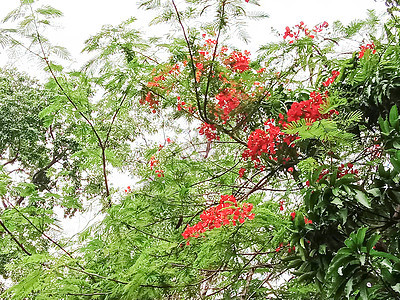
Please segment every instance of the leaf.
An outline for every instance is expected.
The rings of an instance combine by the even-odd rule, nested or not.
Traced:
[[[377,251],[373,249],[370,251],[370,255],[374,257],[380,257],[389,259],[395,262],[400,262],[400,259],[397,257],[389,253],[385,252]]]
[[[387,120],[383,120],[380,116],[379,121],[379,122],[381,129],[382,133],[388,135],[390,134],[389,122]]]
[[[355,241],[357,246],[358,246],[360,249],[363,244],[367,230],[369,228],[365,227],[361,227],[363,228],[358,229],[356,236],[356,241]]]
[[[391,126],[397,128],[399,124],[399,119],[398,110],[396,105],[393,105],[390,111],[389,116],[389,121]]]
[[[399,174],[400,171],[400,161],[394,157],[392,157],[391,156],[390,161],[394,168]]]
[[[380,238],[381,237],[378,233],[374,233],[368,240],[366,244],[366,249],[367,253],[371,253],[370,252],[376,244]]]
[[[61,11],[56,9],[49,5],[45,5],[40,8],[36,9],[36,12],[41,15],[43,15],[49,17],[60,17],[64,14]]]
[[[352,277],[350,277],[350,278],[346,284],[345,289],[346,296],[348,299],[353,289],[353,282],[354,278]]]
[[[364,192],[357,190],[355,192],[355,198],[357,201],[359,203],[368,208],[371,208],[371,201],[367,195]]]

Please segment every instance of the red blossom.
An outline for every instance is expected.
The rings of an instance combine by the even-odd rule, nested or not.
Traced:
[[[314,91],[310,93],[310,99],[305,101],[298,102],[294,102],[291,107],[287,113],[287,122],[297,121],[301,119],[305,119],[310,125],[314,122],[318,120],[325,119],[331,117],[333,113],[337,114],[336,110],[332,110],[325,114],[321,114],[320,109],[321,105],[325,103],[328,93],[327,91],[323,96],[318,92]],[[280,123],[284,126],[286,126],[285,122],[281,120]]]
[[[247,145],[248,149],[243,152],[242,157],[245,159],[250,158],[254,161],[259,162],[260,160],[260,156],[264,153],[272,155],[276,153],[276,147],[277,137],[283,134],[280,129],[280,128],[274,125],[273,120],[269,120],[265,122],[266,131],[260,129],[256,129],[255,131],[250,134]]]
[[[292,222],[293,221],[294,221],[296,214],[296,212],[291,212],[290,214]]]
[[[245,168],[241,168],[239,171],[239,177],[242,178],[243,177],[246,170]]]
[[[159,104],[159,102],[151,92],[148,92],[144,100],[142,99],[139,100],[140,105],[141,104],[145,104],[145,102],[147,102],[149,106],[149,107],[153,113],[156,113],[156,109]]]
[[[232,89],[224,89],[223,91],[216,95],[216,100],[218,100],[218,109],[222,112],[217,116],[224,120],[224,121],[228,120],[230,112],[238,107],[241,101],[237,98],[240,94],[240,92],[237,92],[236,89],[230,88]]]
[[[199,130],[199,134],[201,135],[205,135],[208,141],[217,140],[218,140],[221,138],[215,133],[216,129],[215,125],[206,123],[204,123],[198,128]]]
[[[340,74],[340,72],[335,70],[332,71],[332,76],[330,77],[324,82],[323,83],[324,86],[327,87],[334,82],[334,81]]]
[[[253,205],[250,203],[243,203],[242,207],[239,206],[236,199],[233,195],[221,195],[221,197],[219,205],[211,207],[205,210],[200,216],[201,221],[193,226],[188,226],[182,234],[184,239],[188,239],[192,237],[196,238],[201,236],[205,232],[222,226],[226,226],[231,224],[236,227],[238,220],[240,224],[245,223],[245,219],[253,219],[255,214],[251,214],[251,210],[253,209]]]
[[[312,224],[313,222],[313,221],[308,219],[308,218],[304,216],[304,221],[306,225],[308,224]]]
[[[244,55],[240,52],[236,51],[233,51],[228,58],[224,60],[224,64],[228,67],[232,69],[241,73],[249,69],[249,64],[250,60],[248,56],[251,54],[245,50]]]
[[[156,159],[155,156],[152,156],[149,163],[150,165],[150,169],[152,170],[156,168],[159,168],[159,160]],[[157,176],[160,177],[164,177],[164,171],[160,169],[158,169],[154,171]]]
[[[363,58],[363,57],[367,50],[372,50],[372,54],[375,54],[376,52],[375,46],[374,43],[370,43],[372,44],[367,44],[364,46],[360,46],[360,50],[361,50],[359,53],[359,57],[360,59]]]
[[[285,32],[283,38],[286,39],[290,36],[289,43],[291,44],[295,41],[297,41],[304,33],[304,37],[307,37],[312,39],[315,38],[315,34],[322,31],[324,28],[328,27],[328,23],[326,22],[322,22],[324,23],[315,26],[312,30],[308,29],[306,25],[302,21],[297,25],[296,25],[291,29],[288,25],[285,29]]]
[[[279,247],[278,247],[274,250],[277,252],[279,252],[283,246],[283,243],[281,243],[280,242]]]

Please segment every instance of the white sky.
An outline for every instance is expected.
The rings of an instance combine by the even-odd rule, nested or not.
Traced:
[[[261,10],[268,13],[270,17],[252,24],[247,30],[251,37],[251,43],[248,48],[254,50],[258,46],[267,42],[270,37],[270,29],[273,27],[283,33],[286,26],[292,26],[302,21],[311,27],[323,21],[330,23],[337,20],[347,23],[355,19],[366,18],[367,9],[376,9],[379,13],[385,10],[383,0],[330,0],[279,0],[261,0]],[[80,53],[86,39],[100,30],[102,25],[109,24],[116,25],[132,16],[138,18],[139,30],[147,32],[149,29],[147,25],[151,18],[149,13],[137,9],[137,2],[129,0],[42,0],[43,3],[51,5],[64,13],[64,17],[60,19],[61,26],[52,37],[54,43],[65,47],[69,50],[76,61],[82,63],[85,59]],[[3,49],[0,48],[0,66],[8,65],[18,67],[32,76],[43,76],[38,66],[34,62],[30,64],[22,59],[12,60],[8,59]],[[79,231],[93,218],[93,214],[80,215],[70,220],[63,220],[63,225],[69,236]],[[0,19],[4,18],[7,13],[19,5],[19,0],[0,0]],[[128,180],[119,177],[117,186],[124,187],[130,184]],[[250,4],[244,4],[252,8],[256,11],[256,7]],[[7,26],[0,24],[0,29]]]
[[[60,21],[61,26],[52,38],[55,43],[67,47],[75,60],[82,62],[84,58],[80,54],[84,42],[89,36],[98,32],[104,24],[116,25],[132,16],[137,17],[139,26],[142,31],[149,31],[148,23],[151,19],[151,15],[147,11],[137,9],[137,1],[125,0],[40,0],[45,4],[49,4],[63,12],[64,16]],[[375,9],[379,11],[385,11],[384,0],[337,0],[333,1],[323,0],[261,0],[261,10],[268,13],[270,17],[252,24],[248,29],[252,44],[247,47],[253,50],[259,45],[267,42],[271,27],[277,28],[282,33],[286,26],[292,26],[302,21],[311,26],[324,21],[331,23],[336,20],[340,20],[345,23],[357,18],[364,18],[368,9]],[[2,19],[9,11],[18,6],[20,0],[0,0],[0,18]],[[0,57],[0,66],[8,61],[4,52]],[[256,6],[244,3],[252,10],[259,10]],[[0,48],[0,53],[5,51]],[[0,24],[0,28],[5,26]]]

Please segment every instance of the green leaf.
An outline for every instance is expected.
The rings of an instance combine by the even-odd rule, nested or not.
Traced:
[[[371,201],[367,195],[363,192],[358,190],[355,190],[355,198],[357,201],[359,203],[368,208],[371,208]]]
[[[390,161],[394,168],[399,174],[400,171],[400,161],[394,157],[392,157],[391,156]]]
[[[381,237],[378,233],[374,233],[368,240],[366,244],[366,249],[367,253],[371,253],[370,252],[376,244],[380,238]]]
[[[361,227],[363,228],[358,229],[356,236],[356,240],[355,241],[358,247],[360,248],[363,244],[367,230],[369,228],[365,227]]]
[[[390,111],[389,116],[389,121],[391,126],[397,128],[399,124],[399,119],[398,110],[396,105],[393,105]]]
[[[353,277],[349,277],[351,278],[347,281],[345,288],[346,297],[349,298],[349,297],[353,290],[353,282],[354,278]]]
[[[390,253],[385,252],[377,251],[373,249],[370,251],[370,255],[374,257],[378,257],[385,258],[389,259],[395,262],[400,262],[400,260],[399,258],[395,256]]]

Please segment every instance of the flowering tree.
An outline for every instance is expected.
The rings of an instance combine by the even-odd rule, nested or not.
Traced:
[[[398,111],[400,90],[399,27],[396,2],[387,2],[392,16],[383,22],[372,12],[367,20],[344,25],[338,22],[332,25],[324,21],[312,27],[302,23],[285,29],[279,41],[261,47],[258,57],[228,46],[229,28],[242,26],[248,9],[258,1],[226,0],[176,2],[172,1],[142,1],[144,9],[161,9],[156,21],[175,24],[181,32],[166,42],[158,38],[146,40],[134,29],[135,19],[130,19],[115,27],[107,26],[87,41],[84,50],[94,55],[82,71],[65,72],[55,57],[65,52],[62,48],[51,45],[42,32],[61,11],[26,0],[5,21],[18,22],[15,28],[1,31],[0,40],[13,49],[23,49],[44,65],[50,76],[45,87],[25,85],[22,79],[13,81],[5,70],[2,97],[22,104],[16,112],[6,105],[0,113],[14,116],[0,130],[10,137],[0,144],[2,162],[0,187],[3,203],[0,217],[2,276],[12,280],[13,286],[3,289],[2,297],[13,299],[191,299],[264,299],[271,296],[280,299],[396,299],[400,297],[399,217],[400,211],[400,121]],[[92,203],[98,203],[101,221],[84,230],[75,241],[56,238],[54,209],[61,206],[68,217]],[[110,178],[118,176],[118,172],[128,172],[138,179],[121,192],[110,184]],[[20,113],[33,101],[40,118],[29,117],[31,112]],[[26,127],[16,130],[11,126],[13,118]],[[10,173],[26,174],[17,180]],[[19,91],[37,96],[24,98]],[[39,159],[27,149],[36,149]],[[365,40],[353,46],[350,41]],[[202,25],[190,27],[200,20]],[[350,45],[350,52],[341,49]]]

